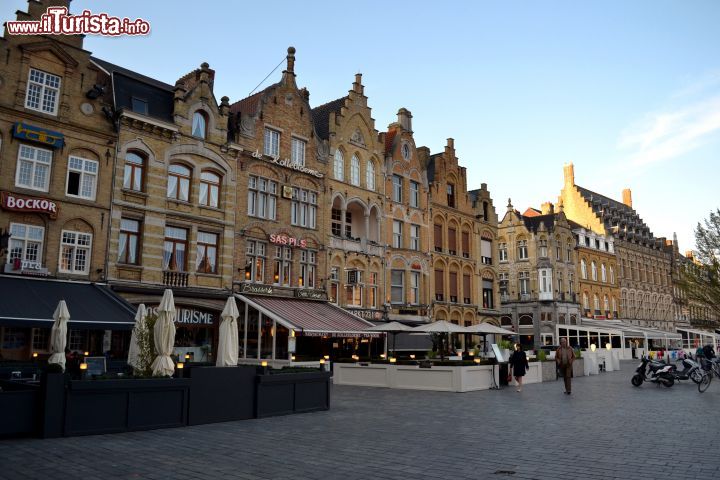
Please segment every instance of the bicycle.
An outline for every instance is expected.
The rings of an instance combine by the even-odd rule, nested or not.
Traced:
[[[714,359],[710,360],[702,358],[698,360],[700,360],[701,368],[697,369],[702,373],[702,377],[698,385],[698,391],[702,393],[707,390],[714,376],[720,377],[720,364],[718,359]]]

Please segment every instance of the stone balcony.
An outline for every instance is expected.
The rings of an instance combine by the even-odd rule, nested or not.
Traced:
[[[341,238],[332,236],[334,237],[330,237],[329,248],[342,250],[349,252],[356,252],[376,256],[382,256],[384,248],[380,245],[368,240],[367,238],[361,238],[357,240],[348,238]]]

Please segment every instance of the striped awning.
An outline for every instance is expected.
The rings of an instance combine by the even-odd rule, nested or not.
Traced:
[[[367,331],[373,324],[362,319],[338,307],[327,302],[313,301],[279,297],[242,295],[235,294],[239,300],[272,318],[282,325],[294,331],[299,335],[310,336],[357,337],[378,337],[382,334],[378,332]]]

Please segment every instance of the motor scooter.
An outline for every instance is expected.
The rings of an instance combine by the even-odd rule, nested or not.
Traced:
[[[662,362],[652,361],[644,355],[631,380],[632,384],[637,387],[641,386],[643,382],[648,381],[653,383],[660,384],[668,388],[674,385],[675,378],[673,372],[673,366]]]
[[[700,365],[696,362],[688,358],[677,360],[677,366],[672,372],[675,380],[679,381],[682,380],[692,380],[694,383],[699,384],[703,376]]]

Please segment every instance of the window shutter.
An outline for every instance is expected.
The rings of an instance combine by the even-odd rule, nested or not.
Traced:
[[[438,294],[443,294],[444,292],[444,271],[442,270],[435,270],[435,293]]]
[[[434,246],[437,248],[441,249],[442,247],[442,225],[439,225],[435,224],[434,227]]]
[[[470,247],[469,232],[462,232],[462,249],[464,253],[470,253]]]
[[[486,240],[482,239],[484,240],[481,240],[481,257],[493,258],[492,257],[492,245],[491,241]]]
[[[463,277],[463,294],[464,298],[470,298],[472,297],[471,286],[471,279],[470,275],[464,274]]]
[[[458,279],[458,275],[457,272],[451,272],[450,275],[450,295],[454,297],[457,297],[458,286],[457,283]]]

